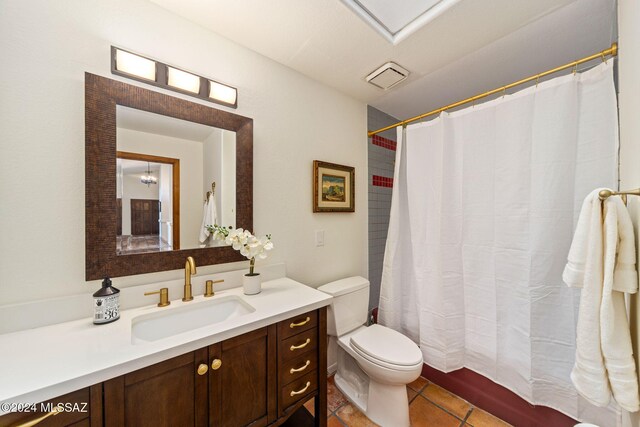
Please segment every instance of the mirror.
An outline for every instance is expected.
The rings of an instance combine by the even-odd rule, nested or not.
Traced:
[[[183,268],[187,256],[193,256],[199,266],[244,260],[238,252],[212,241],[201,233],[208,217],[221,225],[252,229],[252,170],[253,120],[246,117],[106,78],[85,73],[85,119],[86,279],[91,280]]]
[[[116,185],[117,226],[116,239],[116,250],[118,255],[208,247],[222,246],[221,242],[213,241],[205,225],[236,226],[235,212],[236,196],[235,174],[236,164],[236,133],[231,131],[122,106],[116,105],[117,142]]]

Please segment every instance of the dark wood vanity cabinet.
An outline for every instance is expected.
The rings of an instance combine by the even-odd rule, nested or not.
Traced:
[[[30,425],[41,427],[102,427],[102,383],[75,391],[48,401],[35,404],[27,408],[23,407],[0,417],[0,427],[12,427]]]
[[[208,356],[205,348],[176,357],[104,382],[104,419],[106,427],[139,426],[159,427],[164,426],[206,426],[208,418]]]
[[[256,427],[265,426],[276,419],[274,393],[276,384],[274,376],[276,355],[269,347],[275,348],[275,334],[269,332],[270,326],[168,360],[104,382],[105,410],[105,427],[140,426],[156,427],[193,426],[215,426],[226,427],[251,425]]]
[[[252,426],[258,427],[266,426],[276,420],[276,343],[275,324],[210,346],[208,350],[212,366],[209,375],[209,415],[210,425],[223,427]]]
[[[326,426],[326,309],[322,308],[153,365],[104,382],[104,419],[106,427],[139,426],[159,427],[190,426],[238,427],[243,426],[259,427],[282,424],[308,400],[315,396],[315,426]]]
[[[52,404],[78,405],[69,410],[43,419],[37,426],[144,427],[206,426],[221,427],[305,426],[327,427],[326,308],[318,309],[155,364],[51,400]],[[46,410],[35,413],[11,413],[0,417],[0,426],[19,426],[47,415]],[[315,397],[315,420],[301,405]]]

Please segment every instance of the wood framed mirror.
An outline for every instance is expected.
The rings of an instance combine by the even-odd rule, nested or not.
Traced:
[[[210,182],[201,172],[195,186],[184,173],[195,168],[181,161],[179,167],[176,162],[167,174],[177,177],[182,186],[174,187],[176,179],[171,180],[172,200],[162,204],[159,199],[155,205],[167,215],[179,225],[169,232],[171,243],[168,248],[155,249],[151,252],[124,251],[118,246],[124,237],[132,237],[122,230],[127,227],[122,202],[133,197],[123,198],[119,180],[122,170],[118,163],[118,151],[130,153],[123,157],[147,159],[147,173],[160,175],[161,169],[153,169],[151,160],[156,153],[143,153],[144,149],[131,150],[129,146],[122,148],[117,136],[122,134],[118,125],[119,109],[132,110],[136,114],[153,114],[175,121],[189,122],[204,129],[210,127],[233,135],[233,143],[224,142],[227,152],[231,151],[232,159],[228,160],[229,154],[220,154],[220,162],[225,161],[225,180],[235,186],[224,195],[226,204],[220,215],[231,212],[220,224],[253,230],[253,120],[242,116],[85,72],[85,214],[86,280],[96,280],[107,276],[116,277],[184,268],[186,257],[193,256],[198,266],[240,261],[246,258],[228,246],[199,247],[194,231],[202,228],[203,182]],[[163,136],[159,136],[152,130],[151,144],[160,147]],[[194,154],[192,158],[210,159],[212,153],[205,150],[203,155]],[[157,156],[156,160],[179,156]],[[181,206],[177,211],[168,207]],[[157,163],[172,163],[168,159]],[[187,215],[199,209],[199,214]],[[142,181],[149,187],[153,187],[148,182]],[[177,219],[174,212],[180,212]],[[162,215],[159,221],[163,227]]]

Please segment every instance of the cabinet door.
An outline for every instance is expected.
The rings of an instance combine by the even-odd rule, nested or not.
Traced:
[[[104,383],[104,398],[105,426],[121,427],[126,426],[172,427],[177,426],[207,426],[208,401],[207,382],[209,368],[206,349],[200,349],[110,380]]]
[[[256,427],[264,426],[276,420],[277,387],[276,382],[276,326],[273,325],[227,340],[209,347],[210,365],[212,369],[209,376],[210,398],[210,420],[212,426],[229,427],[251,426]],[[216,360],[220,361],[221,365],[213,364]]]

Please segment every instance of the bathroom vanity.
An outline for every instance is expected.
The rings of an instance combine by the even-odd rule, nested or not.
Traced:
[[[44,419],[37,425],[148,426],[263,426],[283,424],[310,399],[315,397],[315,418],[311,425],[326,426],[326,368],[327,321],[326,308],[332,297],[287,278],[264,282],[262,293],[255,296],[244,296],[240,287],[219,291],[212,299],[196,296],[194,302],[173,301],[168,308],[144,307],[123,311],[120,320],[108,325],[95,326],[88,319],[8,334],[0,335],[0,347],[17,349],[13,354],[2,358],[0,396],[3,412],[17,411],[20,404],[36,404],[27,412],[13,412],[0,417],[0,426],[21,425],[53,412],[58,403],[63,403],[61,412]],[[215,323],[170,335],[149,333],[149,329],[140,329],[141,322],[150,322],[151,326],[162,325],[166,318],[178,324],[182,321],[179,316],[192,310],[224,310],[223,304],[239,299],[250,308]]]

